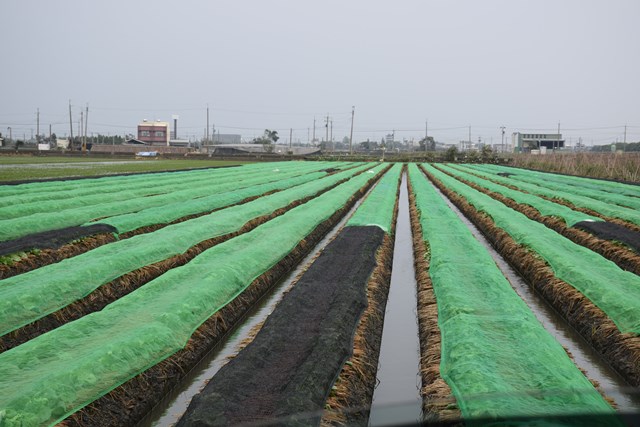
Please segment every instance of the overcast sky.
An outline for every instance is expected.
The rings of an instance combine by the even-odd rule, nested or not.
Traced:
[[[210,110],[210,124],[222,133],[240,133],[247,140],[266,129],[276,129],[285,140],[293,127],[294,140],[308,141],[315,117],[317,137],[323,136],[325,116],[331,116],[335,140],[349,135],[351,108],[355,106],[354,140],[376,139],[395,130],[397,139],[423,138],[427,120],[430,135],[447,144],[468,138],[468,125],[474,141],[500,142],[500,126],[506,126],[508,135],[515,131],[555,132],[560,121],[562,134],[575,143],[580,135],[586,143],[603,144],[622,139],[627,124],[627,141],[640,141],[640,35],[638,31],[640,0],[472,0],[456,1],[398,0],[330,0],[320,1],[288,0],[103,0],[0,0],[0,133],[12,126],[14,137],[35,133],[37,108],[40,112],[41,133],[48,133],[49,124],[60,137],[69,133],[68,104],[70,99],[76,129],[80,111],[89,105],[88,133],[131,134],[142,119],[170,121],[173,114],[179,115],[178,137],[200,138],[205,133],[207,104]]]

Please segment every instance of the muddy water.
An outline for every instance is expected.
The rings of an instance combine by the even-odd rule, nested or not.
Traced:
[[[419,344],[417,318],[417,303],[415,274],[413,260],[412,236],[410,227],[408,194],[406,184],[406,175],[403,175],[400,193],[391,282],[384,321],[377,377],[379,382],[374,392],[370,418],[370,426],[416,422],[421,419],[421,399],[419,394],[421,383],[419,373]]]
[[[589,379],[597,381],[606,395],[614,400],[619,411],[625,413],[631,413],[640,411],[640,395],[637,389],[630,387],[572,327],[551,307],[547,304],[543,297],[533,290],[503,258],[494,249],[484,236],[444,195],[440,193],[452,210],[457,213],[473,234],[487,249],[499,267],[514,289],[525,302],[548,332],[552,334],[561,345],[570,352],[576,365],[585,372]]]
[[[327,235],[323,240],[311,250],[308,256],[303,259],[301,263],[275,286],[268,295],[262,298],[249,312],[241,323],[229,332],[225,338],[184,378],[180,385],[171,392],[139,423],[137,427],[166,427],[174,425],[186,410],[193,396],[198,393],[226,362],[229,358],[237,354],[242,341],[248,338],[252,329],[257,325],[265,321],[268,316],[282,298],[284,292],[290,288],[295,278],[311,264],[314,259],[338,233],[364,198],[362,198],[352,209]]]

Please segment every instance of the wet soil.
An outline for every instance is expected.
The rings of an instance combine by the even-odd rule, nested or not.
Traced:
[[[233,424],[271,419],[286,422],[283,418],[301,414],[310,414],[318,422],[327,396],[342,365],[351,352],[353,335],[360,317],[367,304],[366,284],[376,263],[375,254],[385,234],[379,227],[347,227],[330,243],[322,254],[278,305],[255,338],[239,355],[224,366],[199,395],[194,398],[179,426],[200,425]]]

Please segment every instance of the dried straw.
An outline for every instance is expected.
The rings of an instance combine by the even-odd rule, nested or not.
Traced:
[[[351,197],[344,207],[338,210],[328,219],[320,224],[285,257],[279,262],[252,282],[245,291],[202,324],[195,332],[182,350],[133,378],[70,416],[61,423],[62,426],[110,426],[133,425],[141,420],[165,394],[178,385],[182,377],[189,371],[242,319],[246,312],[274,286],[280,278],[294,267],[339,221],[364,194],[379,177],[375,176],[363,187]]]
[[[490,216],[478,211],[464,199],[449,189],[423,168],[423,171],[431,180],[482,232],[494,247],[533,288],[582,335],[629,384],[636,387],[640,385],[640,336],[632,333],[622,333],[608,316],[587,298],[572,286],[556,277],[550,267],[534,252],[518,244],[503,230],[496,226]]]

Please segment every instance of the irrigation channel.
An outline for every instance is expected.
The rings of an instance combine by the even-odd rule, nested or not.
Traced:
[[[486,238],[447,197],[436,188],[437,192],[441,195],[448,205],[461,219],[480,243],[486,247],[500,269],[517,293],[530,308],[540,322],[571,355],[575,363],[586,375],[590,379],[598,383],[600,388],[608,397],[613,399],[618,410],[622,413],[637,413],[640,408],[640,395],[622,379],[580,335],[551,307],[545,302],[544,298],[531,288],[500,254],[498,254]]]
[[[418,334],[416,285],[412,241],[412,235],[409,217],[409,204],[407,186],[407,173],[402,176],[399,198],[391,282],[386,308],[377,375],[378,384],[374,392],[370,418],[370,426],[410,423],[420,420],[422,401],[420,395],[421,382],[419,373],[420,351]]]
[[[244,319],[231,329],[218,345],[212,349],[184,379],[136,426],[141,427],[166,427],[173,426],[183,414],[194,396],[201,391],[208,382],[230,358],[234,357],[240,350],[245,342],[251,339],[257,329],[271,313],[282,298],[283,294],[293,286],[298,276],[305,271],[331,240],[335,238],[352,215],[376,185],[374,185],[364,197],[354,204],[352,208],[336,226],[331,230],[327,234],[292,271],[287,274],[284,278],[247,313]]]

